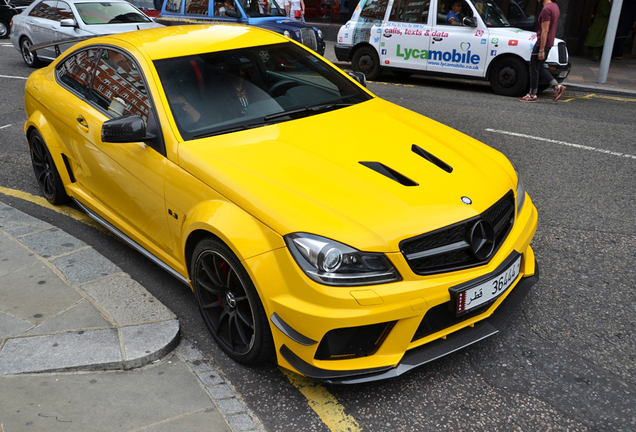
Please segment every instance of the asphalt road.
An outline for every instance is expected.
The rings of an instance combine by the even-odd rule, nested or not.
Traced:
[[[324,386],[281,371],[273,363],[249,368],[238,365],[224,356],[207,334],[189,289],[110,235],[16,196],[15,190],[40,195],[32,171],[22,127],[24,121],[23,100],[24,79],[30,72],[14,49],[0,42],[0,200],[56,225],[93,246],[127,272],[180,317],[184,336],[195,342],[202,351],[213,358],[269,431],[417,431],[460,430],[501,431],[569,430],[636,431],[636,188],[636,128],[634,121],[636,98],[568,92],[561,102],[553,104],[547,94],[536,104],[521,104],[514,99],[494,95],[487,86],[414,77],[399,84],[388,75],[380,82],[369,83],[369,89],[379,96],[444,123],[494,147],[506,154],[516,165],[539,212],[539,225],[533,245],[541,268],[541,279],[501,334],[393,380],[353,386]],[[342,122],[351,121],[343,113]]]

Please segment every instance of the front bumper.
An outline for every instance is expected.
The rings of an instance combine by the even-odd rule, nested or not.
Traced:
[[[535,275],[521,279],[511,292],[490,317],[477,323],[472,327],[468,327],[451,334],[444,339],[440,339],[413,349],[406,352],[401,361],[394,367],[390,366],[359,370],[337,371],[321,369],[305,362],[284,345],[279,350],[280,354],[292,367],[305,376],[330,384],[354,384],[387,379],[396,377],[422,365],[452,353],[496,334],[501,330],[529,292],[531,288],[539,279],[539,267],[535,260]]]
[[[546,63],[548,70],[555,80],[560,83],[564,81],[570,73],[571,69],[571,64],[563,65],[556,63],[549,63],[551,64]]]
[[[537,280],[534,253],[530,245],[537,226],[537,211],[530,198],[526,194],[526,201],[506,239],[490,262],[481,266],[439,274],[423,276],[415,275],[401,252],[386,253],[402,277],[402,281],[386,284],[357,287],[331,287],[312,282],[302,271],[285,247],[245,260],[244,264],[261,297],[266,314],[271,320],[271,328],[280,366],[319,380],[336,383],[351,383],[392,378],[420,365],[455,351],[496,333]],[[457,318],[454,312],[449,312],[450,288],[498,275],[505,262],[515,256],[522,257],[519,275],[515,283],[495,300],[465,317]],[[348,351],[340,350],[345,345]]]

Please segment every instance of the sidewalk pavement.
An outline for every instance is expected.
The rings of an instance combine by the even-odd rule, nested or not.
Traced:
[[[636,54],[630,58],[627,56],[620,60],[612,59],[608,73],[607,82],[604,84],[598,84],[598,78],[600,63],[592,62],[591,57],[575,56],[571,56],[570,61],[572,68],[570,73],[563,83],[571,90],[630,96],[636,97]],[[351,64],[346,62],[339,62],[335,56],[334,49],[335,42],[327,40],[326,45],[325,58],[343,69],[351,69]],[[324,28],[320,26],[323,31],[324,34]]]
[[[179,322],[174,314],[127,274],[86,244],[61,230],[0,202],[0,432],[32,430],[52,432],[123,431],[255,431],[263,428],[211,361],[187,341],[179,339]]]

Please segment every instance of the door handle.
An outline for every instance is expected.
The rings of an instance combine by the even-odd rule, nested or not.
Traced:
[[[441,42],[443,39],[444,38],[438,37],[434,37],[433,40],[439,42]]]
[[[78,118],[76,119],[80,126],[85,129],[88,130],[88,126],[89,127],[85,120],[83,116],[79,115],[81,116],[76,117]]]

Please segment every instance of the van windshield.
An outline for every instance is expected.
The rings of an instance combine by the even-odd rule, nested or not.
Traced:
[[[508,22],[500,8],[493,1],[485,0],[472,0],[475,6],[481,17],[487,26],[492,27],[510,27],[510,23]]]

